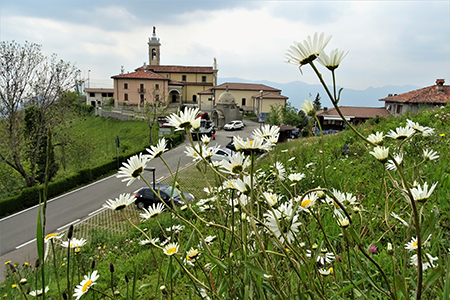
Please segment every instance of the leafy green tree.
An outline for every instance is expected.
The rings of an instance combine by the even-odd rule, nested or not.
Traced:
[[[300,113],[299,115],[298,109],[293,106],[290,102],[286,102],[286,104],[282,107],[281,111],[282,121],[283,119],[283,124],[290,125],[296,127],[301,128],[303,123],[303,117]]]
[[[55,54],[48,58],[42,54],[40,45],[27,42],[23,45],[12,42],[2,41],[0,45],[0,157],[2,162],[17,171],[24,179],[28,187],[36,185],[36,166],[45,130],[61,120],[54,110],[57,101],[62,94],[75,86],[79,70],[73,65],[58,59]],[[24,120],[25,108],[35,105],[39,110],[40,117],[31,122],[35,122],[33,127],[27,128]]]
[[[321,110],[322,108],[321,102],[320,100],[321,98],[318,92],[317,94],[314,101],[313,100],[313,105],[316,111]]]
[[[280,104],[270,105],[270,110],[269,115],[266,119],[267,123],[271,125],[281,125],[282,123],[282,112],[283,106]]]

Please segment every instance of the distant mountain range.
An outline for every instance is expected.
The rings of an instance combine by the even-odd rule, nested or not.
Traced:
[[[279,83],[267,81],[254,81],[237,78],[218,78],[218,85],[227,82],[250,83],[255,83],[264,84],[268,86],[282,90],[282,95],[289,97],[288,101],[295,107],[300,109],[303,102],[309,97],[314,100],[318,92],[321,98],[322,107],[328,107],[332,106],[322,86],[318,84],[311,85],[300,81],[296,81],[288,83]],[[370,87],[364,90],[344,89],[341,94],[341,99],[338,105],[345,106],[376,107],[384,107],[384,102],[378,100],[386,97],[390,94],[400,94],[421,88],[421,87],[409,85],[398,86],[390,85],[380,87]]]

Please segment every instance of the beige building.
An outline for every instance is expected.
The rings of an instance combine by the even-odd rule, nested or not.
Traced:
[[[146,102],[152,102],[159,100],[168,103],[175,103],[179,105],[186,104],[192,104],[196,105],[198,102],[198,93],[208,89],[217,84],[218,69],[215,58],[213,67],[193,66],[160,65],[161,57],[160,44],[160,40],[156,35],[156,28],[153,26],[153,35],[149,40],[148,44],[149,58],[149,65],[144,64],[143,66],[136,69],[134,73],[122,74],[111,77],[114,79],[114,88],[115,106],[126,105],[135,106],[139,106]]]
[[[114,97],[114,89],[110,88],[85,88],[86,98],[86,105],[91,105],[95,107],[105,104],[106,101],[109,101],[109,99]]]
[[[235,83],[227,82],[198,93],[199,97],[199,108],[202,110],[213,110],[210,108],[214,107],[216,101],[221,95],[227,91],[233,94],[235,98],[236,105],[244,111],[253,112],[258,116],[262,115],[262,120],[269,114],[271,105],[279,104],[284,105],[289,97],[281,95],[281,90],[261,84],[239,83]]]

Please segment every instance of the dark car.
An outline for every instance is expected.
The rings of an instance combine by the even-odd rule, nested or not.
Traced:
[[[154,190],[160,194],[162,200],[170,206],[172,206],[172,200],[175,205],[180,206],[185,204],[177,190],[171,186],[166,184],[154,184]],[[142,187],[136,194],[135,198],[135,202],[136,206],[140,209],[147,208],[152,205],[156,203],[162,203],[159,197],[148,187]],[[194,201],[194,196],[189,193],[183,192],[185,199],[190,202]]]
[[[291,132],[291,139],[295,139],[299,137],[301,133],[300,129],[298,128],[294,128]]]
[[[236,148],[233,142],[232,141],[230,142],[226,145],[226,149],[227,148],[233,151],[238,152],[236,149]],[[251,151],[249,150],[242,150],[242,152],[246,155],[250,156],[251,155]],[[259,150],[255,152],[258,154],[261,154],[265,152],[263,150]]]

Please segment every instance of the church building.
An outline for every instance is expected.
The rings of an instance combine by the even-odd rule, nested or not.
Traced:
[[[160,39],[156,35],[156,27],[153,27],[153,34],[148,42],[149,64],[144,63],[143,66],[136,68],[134,72],[125,74],[123,71],[119,74],[111,77],[114,81],[114,102],[116,107],[124,105],[141,107],[145,103],[155,103],[159,102],[168,104],[172,103],[177,105],[198,103],[198,93],[217,85],[218,67],[215,59],[212,67],[204,66],[189,66],[161,65],[161,46]]]

